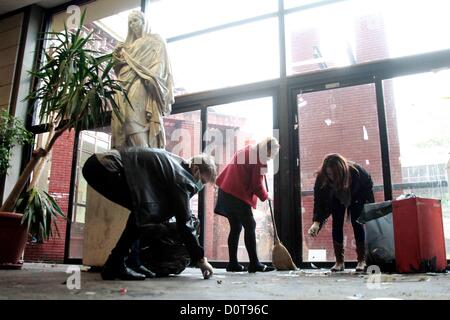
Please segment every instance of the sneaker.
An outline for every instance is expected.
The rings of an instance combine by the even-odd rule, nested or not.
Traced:
[[[362,261],[358,262],[358,263],[355,270],[357,272],[363,272],[365,271],[367,266],[366,265],[365,261]]]
[[[329,270],[332,272],[341,272],[345,270],[345,266],[344,263],[340,263],[336,262],[334,266]]]

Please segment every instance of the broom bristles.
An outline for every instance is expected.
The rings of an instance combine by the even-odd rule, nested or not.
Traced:
[[[279,242],[274,245],[272,255],[272,262],[274,266],[277,270],[296,270],[297,268],[292,259],[288,251],[281,243],[282,242]]]

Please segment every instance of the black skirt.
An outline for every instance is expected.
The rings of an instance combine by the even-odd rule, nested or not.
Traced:
[[[237,198],[232,195],[225,192],[219,188],[218,193],[216,205],[214,211],[217,214],[227,217],[250,213],[251,215],[251,206],[245,202]]]

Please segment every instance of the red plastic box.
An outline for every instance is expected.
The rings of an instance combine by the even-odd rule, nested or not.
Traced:
[[[397,200],[392,201],[395,247],[396,267],[398,272],[402,273],[425,272],[445,272],[447,266],[441,200],[421,198],[409,198],[411,199]]]

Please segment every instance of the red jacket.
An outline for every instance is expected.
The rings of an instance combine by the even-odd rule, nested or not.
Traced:
[[[225,192],[245,202],[256,209],[257,199],[258,197],[262,202],[268,199],[268,193],[263,184],[264,173],[267,169],[267,164],[262,164],[259,159],[256,159],[256,151],[250,158],[250,150],[255,151],[254,147],[246,146],[245,148],[238,151],[233,157],[229,164],[225,167],[216,180],[217,186]]]

